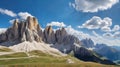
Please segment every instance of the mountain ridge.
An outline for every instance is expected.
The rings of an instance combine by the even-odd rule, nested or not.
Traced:
[[[86,56],[86,58],[86,59],[79,58],[77,57],[78,59],[82,59],[84,61],[89,61],[96,62],[104,64],[113,64],[111,65],[116,64],[111,61],[107,60],[107,62],[103,62],[105,61],[101,59],[98,58],[100,57],[97,57],[87,49],[83,49],[82,44],[82,42],[76,37],[72,35],[69,35],[63,27],[55,31],[52,28],[52,26],[47,26],[43,31],[42,29],[38,22],[38,21],[35,17],[31,17],[29,16],[26,20],[22,21],[20,21],[16,19],[13,24],[12,27],[8,28],[5,33],[0,34],[0,45],[5,46],[7,46],[16,51],[19,50],[17,51],[22,51],[21,49],[26,52],[33,49],[33,48],[31,47],[38,46],[33,50],[37,50],[37,48],[42,47],[41,50],[43,47],[43,53],[45,49],[46,50],[51,51],[48,49],[52,49],[53,48],[58,50],[60,50],[56,52],[61,52],[67,54],[71,52],[72,51],[74,51],[75,55],[78,54],[79,56],[82,55]],[[44,45],[45,46],[40,45],[40,43],[53,44],[48,46],[48,47]],[[89,57],[95,57],[91,60],[87,59],[87,58],[91,58]],[[36,45],[34,42],[34,41],[38,43]],[[79,50],[81,51],[83,52],[79,52]],[[90,39],[89,41],[91,42]],[[28,42],[30,43],[27,43]],[[81,47],[78,47],[79,46]],[[53,52],[54,54],[54,51]],[[97,61],[94,61],[95,60]],[[102,62],[99,62],[100,61]]]

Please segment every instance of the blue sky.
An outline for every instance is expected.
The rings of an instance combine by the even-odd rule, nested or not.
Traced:
[[[120,5],[119,0],[112,0],[114,1],[108,0],[109,1],[103,0],[90,0],[55,0],[26,0],[28,1],[22,0],[11,0],[5,1],[7,0],[1,0],[0,5],[0,9],[4,11],[5,10],[11,11],[17,15],[21,12],[23,13],[26,12],[36,17],[39,21],[40,25],[44,28],[48,23],[55,22],[63,22],[66,26],[66,27],[70,25],[76,30],[81,31],[90,35],[93,34],[95,37],[95,34],[99,34],[98,35],[103,37],[107,39],[114,40],[117,39],[117,42],[120,38],[120,37],[116,38],[115,39],[115,34],[117,34],[117,36],[120,36],[118,27],[120,27]],[[8,15],[3,12],[0,11],[0,28],[6,28],[12,25],[11,24],[9,21],[16,18],[20,18],[20,16],[12,16]],[[101,25],[96,24],[96,17],[98,18],[97,21],[98,20],[102,21],[99,23],[105,22],[106,24],[102,23],[105,25],[103,26],[99,26]],[[107,21],[109,23],[110,22],[103,19],[107,17],[108,17],[107,20],[111,20],[112,25],[107,25]],[[95,21],[95,23],[94,24],[92,22],[92,25],[98,26],[93,28],[90,27],[92,21],[93,22]],[[117,31],[113,31],[113,29],[116,25]],[[117,44],[118,45],[120,42],[117,43]],[[95,18],[95,19],[94,21],[93,19]],[[87,22],[88,20],[88,24]],[[93,33],[94,31],[94,35]],[[88,5],[85,5],[86,4]],[[103,36],[104,35],[106,36]],[[107,35],[107,38],[106,37]],[[111,38],[108,38],[109,37]]]
[[[48,22],[55,21],[61,21],[68,25],[72,25],[74,26],[79,25],[83,23],[87,20],[91,18],[93,16],[100,16],[101,18],[108,17],[112,18],[113,19],[113,23],[116,24],[120,24],[119,21],[120,23],[120,3],[118,3],[115,5],[110,9],[103,11],[101,11],[93,13],[85,13],[78,11],[77,11],[71,7],[69,6],[69,2],[74,2],[71,0],[72,1],[68,0],[34,0],[36,1],[30,0],[26,1],[22,0],[11,0],[7,1],[3,0],[0,3],[0,8],[11,10],[16,13],[23,12],[28,12],[39,19],[40,23],[44,26],[44,24],[47,24]],[[7,27],[10,25],[7,24],[9,21],[7,20],[12,19],[11,17],[1,14],[0,15],[0,23],[1,21],[2,25],[0,25],[0,27]],[[6,25],[6,24],[8,25],[6,26]]]

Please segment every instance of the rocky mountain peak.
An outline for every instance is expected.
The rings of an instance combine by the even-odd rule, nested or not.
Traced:
[[[53,29],[52,30],[52,26],[47,26],[44,31],[44,40],[47,44],[48,43],[52,44],[56,42],[55,35],[55,33]]]
[[[30,30],[34,30],[37,29],[38,24],[38,20],[34,17],[29,17],[31,16],[28,17],[26,22],[28,23],[28,27]]]
[[[65,29],[66,28],[63,28],[56,31],[56,38],[58,43],[61,44],[64,40],[64,39],[67,35],[67,33]]]
[[[86,47],[87,48],[93,48],[95,46],[93,41],[89,38],[88,38],[81,40],[82,44],[82,46]]]
[[[78,38],[72,35],[70,35],[67,33],[65,28],[61,28],[55,31],[54,30],[52,27],[53,26],[47,26],[43,31],[42,29],[38,22],[38,21],[35,17],[31,17],[29,16],[26,20],[22,21],[19,21],[17,18],[14,22],[12,26],[13,27],[8,28],[5,33],[0,34],[0,45],[3,46],[12,46],[14,47],[10,47],[15,50],[21,51],[22,48],[24,50],[22,51],[36,50],[36,49],[38,50],[47,51],[47,52],[52,50],[53,53],[54,51],[55,50],[51,48],[55,48],[59,50],[64,53],[71,53],[69,52],[74,51],[74,54],[76,57],[85,61],[92,61],[99,62],[101,63],[105,61],[101,59],[100,59],[93,54],[94,53],[90,51],[85,48],[82,47],[85,47],[90,48],[94,46],[94,42],[90,39],[85,39],[80,42]],[[112,62],[106,61],[105,63],[109,62],[110,63],[112,64]],[[49,45],[45,45],[46,42]],[[58,50],[57,52],[59,52]]]
[[[17,19],[15,19],[12,27],[15,29],[18,28],[19,20]]]
[[[15,42],[15,44],[17,40],[17,44],[19,42],[29,41],[32,42],[33,41],[42,42],[42,38],[38,36],[40,36],[40,31],[42,34],[42,31],[40,30],[42,30],[38,23],[37,19],[34,17],[29,17],[24,21],[20,21],[17,19],[15,20],[12,26],[13,27],[8,28],[6,32],[0,35],[1,39],[0,38],[0,42],[5,42],[3,41],[8,42]]]
[[[30,17],[30,16],[24,21],[20,21],[17,19],[15,20],[12,27],[8,28],[6,32],[2,34],[0,34],[1,39],[0,40],[0,44],[2,44],[6,45],[7,44],[3,42],[12,42],[12,45],[26,41],[33,42],[33,41],[42,42],[50,44],[59,44],[57,45],[61,44],[66,45],[74,44],[74,42],[78,42],[79,40],[75,37],[67,34],[66,30],[65,28],[61,28],[55,31],[53,30],[52,26],[47,26],[43,31],[41,27],[41,25],[40,27],[38,20],[34,17]]]

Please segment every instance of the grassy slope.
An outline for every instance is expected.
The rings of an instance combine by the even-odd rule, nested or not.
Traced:
[[[2,48],[0,48],[0,52],[11,52],[12,50],[6,47]]]
[[[33,51],[28,53],[31,55],[37,56],[36,55],[40,57],[33,57],[20,59],[16,59],[12,60],[14,59],[4,60],[0,60],[0,65],[8,65],[10,67],[54,67],[52,66],[57,67],[118,67],[116,66],[108,66],[95,63],[90,62],[86,62],[80,61],[79,60],[75,58],[70,56],[62,57],[55,57],[51,55],[46,54],[39,51]],[[11,57],[26,57],[25,53],[16,53],[18,54],[13,54],[9,56]],[[75,63],[74,64],[70,64],[66,63],[67,59],[72,59]]]
[[[18,53],[16,53],[4,55],[0,55],[0,58],[12,58],[23,57],[27,57],[26,53],[20,52]]]

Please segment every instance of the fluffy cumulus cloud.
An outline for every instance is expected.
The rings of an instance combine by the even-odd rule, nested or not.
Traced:
[[[115,32],[120,30],[120,26],[118,25],[114,25],[112,29],[111,26],[112,28],[112,19],[108,17],[103,18],[103,19],[97,16],[93,16],[92,18],[88,20],[84,23],[83,22],[82,26],[78,26],[78,28],[82,28],[93,29],[100,29],[104,32]]]
[[[107,38],[112,37],[114,36],[110,33],[104,33],[103,36],[105,37],[109,37]]]
[[[110,27],[102,27],[101,30],[105,32],[111,32],[112,31]]]
[[[93,35],[87,34],[89,33],[83,33],[85,32],[76,30],[70,26],[67,26],[66,29],[68,33],[77,37],[81,40],[81,39],[90,38],[94,41],[95,44],[100,43],[101,44],[102,43],[106,44],[110,46],[114,46],[115,45],[119,46],[120,42],[119,39],[115,38],[117,39],[112,38],[108,38],[104,36],[99,35],[99,34],[94,31],[92,31]],[[114,36],[112,34],[108,33],[109,34],[104,34],[109,37],[110,36]],[[118,33],[114,33],[117,34],[119,37],[120,32],[116,32]]]
[[[16,20],[14,19],[8,21],[12,24],[14,24],[12,23]]]
[[[28,16],[34,17],[29,13],[27,12],[18,12],[20,13],[16,14],[19,18],[20,19],[24,20],[27,19]],[[15,19],[13,19],[8,21],[11,23],[12,25]]]
[[[29,16],[33,17],[30,13],[26,12],[19,12],[18,15],[21,19],[25,19]]]
[[[0,13],[7,15],[11,17],[17,18],[15,17],[20,17],[20,19],[25,19],[29,16],[33,17],[30,13],[26,12],[19,12],[18,14],[13,12],[13,11],[6,9],[0,8]],[[12,21],[13,20],[9,21],[12,22]]]
[[[0,34],[5,32],[7,29],[8,28],[0,28]]]
[[[110,46],[115,46],[115,45],[119,46],[120,43],[119,38],[114,39],[113,37],[112,39],[113,35],[110,33],[103,34],[105,35],[103,36],[100,35],[95,32],[96,34],[92,33],[94,34],[94,36],[90,36],[90,37],[94,42],[98,43],[102,43],[106,44]],[[97,36],[95,35],[97,34]],[[110,38],[110,37],[111,37],[112,38]]]
[[[113,31],[119,31],[120,30],[120,26],[119,25],[115,25],[112,30]]]
[[[6,9],[4,9],[0,8],[0,13],[5,14],[12,17],[16,17],[17,15],[17,14],[10,10]]]
[[[19,19],[23,19],[24,20],[29,16],[33,17],[30,13],[26,12],[24,12],[14,13],[13,11],[6,9],[0,8],[0,13],[3,14],[7,15],[14,18],[14,19],[13,19],[8,22],[12,23],[13,23],[13,22],[15,18],[19,17]]]
[[[12,23],[14,22],[15,18],[19,17],[19,19],[23,19],[24,20],[29,16],[33,17],[30,13],[26,12],[24,12],[14,13],[13,11],[6,9],[0,8],[0,13],[3,14],[7,15],[11,17],[13,17],[13,19],[8,21],[10,22],[9,23],[13,24]]]
[[[118,25],[114,25],[114,26],[111,30],[111,27],[102,27],[101,30],[105,32],[115,32],[120,31],[120,26]]]
[[[120,39],[120,31],[118,31],[112,34],[113,33],[104,33],[103,36],[104,37],[117,39]]]
[[[77,11],[90,12],[96,12],[106,10],[110,8],[114,5],[120,1],[118,0],[75,0],[75,2],[73,3],[69,3],[69,5],[73,6],[73,9],[74,7]]]
[[[57,22],[53,21],[53,22],[47,24],[47,26],[54,26],[61,27],[65,27],[66,25],[62,22]]]
[[[120,38],[120,26],[118,25],[114,25],[112,28],[112,19],[108,17],[106,17],[102,19],[100,17],[96,16],[92,17],[89,21],[88,19],[86,22],[81,25],[83,26],[78,26],[78,28],[85,28],[95,30],[95,29],[99,29],[102,31],[99,31],[103,33],[103,35],[102,33],[103,37],[112,38]],[[93,33],[95,33],[94,31]]]
[[[83,26],[78,26],[78,28],[82,28],[93,29],[99,29],[99,28],[104,30],[108,30],[107,29],[109,30],[109,27],[112,25],[112,19],[108,17],[106,17],[103,19],[102,19],[99,17],[97,16],[92,17],[89,21],[88,19],[84,24],[81,25]]]
[[[74,27],[73,29],[71,25],[70,25],[65,28],[68,33],[68,34],[73,35],[79,38],[80,40],[83,39],[87,38],[88,35],[89,37],[89,34],[85,33],[84,33],[81,31],[75,30]]]
[[[118,31],[113,34],[114,38],[120,38],[120,31]]]

